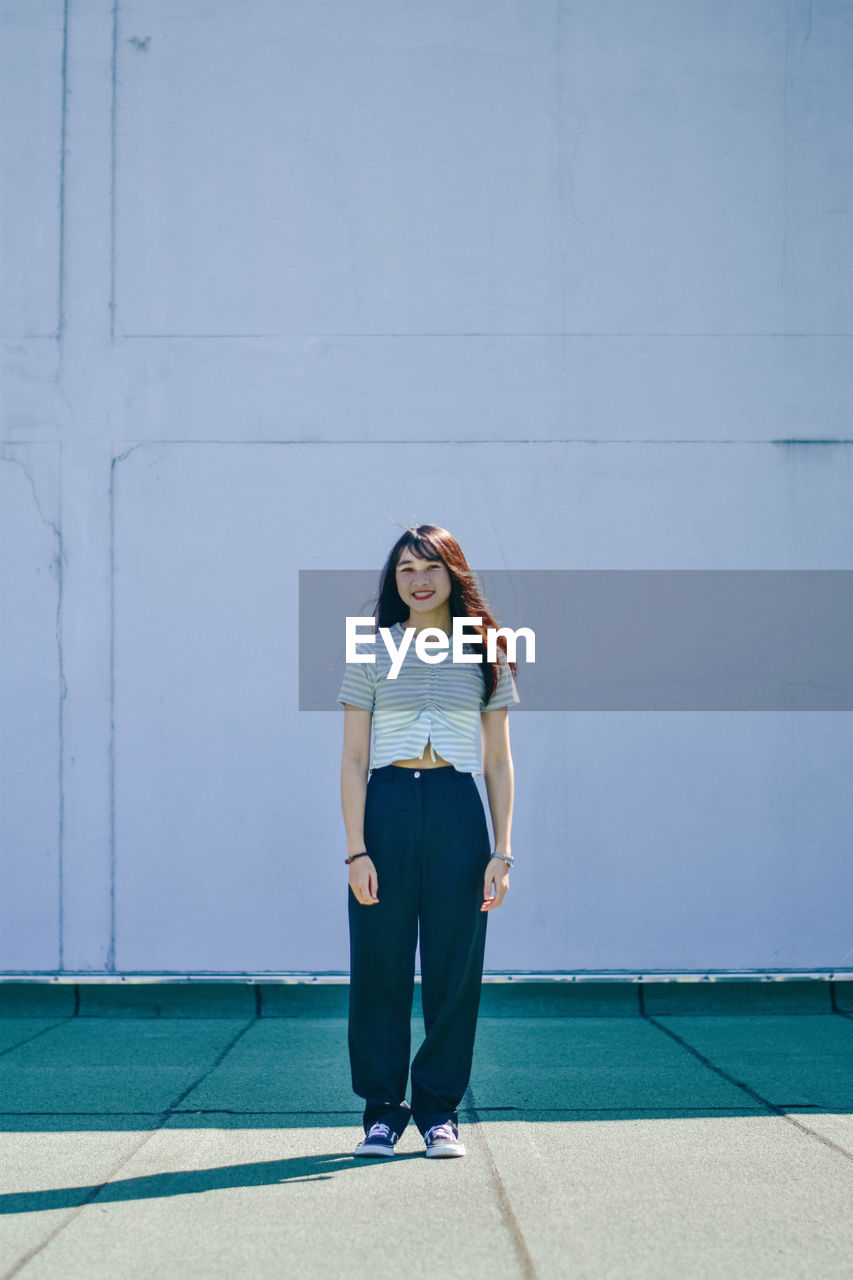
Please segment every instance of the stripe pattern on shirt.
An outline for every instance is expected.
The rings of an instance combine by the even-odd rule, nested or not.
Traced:
[[[500,679],[489,703],[484,708],[485,682],[480,664],[453,663],[449,651],[440,663],[426,663],[417,656],[413,634],[396,679],[388,678],[393,661],[378,630],[374,644],[359,651],[375,654],[375,663],[347,663],[337,701],[373,711],[370,771],[398,760],[420,758],[429,739],[433,760],[437,752],[460,772],[482,773],[480,713],[512,706],[520,701],[514,677],[499,649]],[[399,621],[389,629],[398,650],[406,628]],[[477,653],[475,645],[465,644],[462,652]]]

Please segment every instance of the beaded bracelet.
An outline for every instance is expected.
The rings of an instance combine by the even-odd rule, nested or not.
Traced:
[[[509,866],[513,866],[513,860],[512,856],[505,855],[494,851],[491,856],[502,860],[506,862]]]
[[[348,864],[355,860],[357,858],[363,856],[367,856],[368,852],[366,850],[359,853],[350,856],[344,859],[345,863]]]

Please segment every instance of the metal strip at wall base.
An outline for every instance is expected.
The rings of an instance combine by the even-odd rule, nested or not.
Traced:
[[[776,982],[813,980],[832,981],[853,981],[853,967],[835,969],[795,970],[648,971],[643,973],[622,970],[541,972],[537,971],[486,971],[483,976],[483,983],[520,983],[647,982]],[[99,971],[73,972],[45,972],[11,971],[0,974],[0,983],[131,983],[229,983],[336,984],[349,982],[349,971],[310,972],[306,971],[254,972],[199,972],[195,973],[149,972],[108,973]],[[416,982],[420,983],[420,974],[416,973]]]

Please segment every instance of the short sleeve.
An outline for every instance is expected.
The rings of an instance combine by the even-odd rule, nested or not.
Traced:
[[[500,675],[497,687],[494,691],[490,700],[484,706],[481,700],[481,710],[486,712],[514,705],[520,702],[514,677],[505,659],[499,655],[500,669]],[[485,691],[483,696],[485,700]]]
[[[340,704],[352,704],[373,711],[375,694],[373,678],[374,664],[366,663],[347,663],[337,700]]]

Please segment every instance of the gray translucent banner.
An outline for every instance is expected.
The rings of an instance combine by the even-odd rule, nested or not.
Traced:
[[[511,711],[712,710],[716,711],[853,710],[853,570],[489,570],[476,574],[499,626],[532,628],[536,637],[535,663],[525,661],[525,640],[519,640],[517,686],[521,702]],[[375,610],[379,571],[301,570],[299,576],[299,709],[334,710],[344,669],[346,616],[370,617]]]

